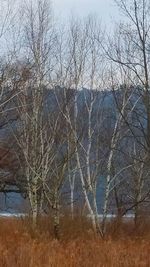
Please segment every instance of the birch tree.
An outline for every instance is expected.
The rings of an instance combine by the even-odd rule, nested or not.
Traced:
[[[92,220],[93,227],[101,236],[102,234],[98,217],[97,200],[96,194],[98,173],[100,166],[96,155],[100,155],[96,150],[94,154],[94,144],[99,136],[95,135],[99,121],[94,122],[93,116],[94,112],[94,107],[97,97],[97,91],[100,87],[100,82],[97,81],[101,71],[98,72],[98,68],[100,67],[101,59],[99,48],[96,41],[96,34],[100,35],[100,31],[97,31],[96,21],[90,18],[89,18],[84,22],[73,20],[70,28],[68,44],[69,49],[68,64],[66,79],[66,88],[71,88],[74,95],[73,102],[73,109],[66,105],[66,114],[60,109],[66,120],[71,130],[76,149],[75,150],[75,159],[74,172],[72,175],[72,183],[74,183],[74,178],[75,172],[80,178],[83,194],[87,208]],[[86,122],[82,122],[82,118],[79,118],[79,105],[78,103],[79,95],[83,94],[79,89],[84,87],[84,85],[89,86],[89,92],[87,89],[87,94],[83,95],[84,101],[84,115],[86,118]]]
[[[103,46],[105,53],[106,57],[115,69],[117,74],[116,77],[125,77],[128,82],[129,87],[132,88],[132,96],[126,101],[132,103],[132,107],[129,113],[131,116],[134,114],[134,123],[129,120],[129,115],[124,114],[126,104],[119,108],[119,116],[114,129],[114,137],[112,135],[110,152],[108,162],[107,168],[108,172],[107,178],[110,177],[109,173],[112,168],[113,156],[115,149],[112,149],[113,145],[117,146],[116,145],[119,139],[119,130],[115,128],[125,122],[127,129],[135,140],[136,144],[141,147],[144,154],[146,153],[148,155],[143,160],[147,163],[149,156],[149,112],[149,50],[149,1],[135,1],[137,0],[130,1],[118,0],[114,2],[116,2],[121,12],[125,17],[124,21],[119,24],[116,30],[113,39],[112,37],[107,40],[107,44]],[[141,116],[141,106],[144,106],[143,111],[146,115],[146,118]],[[110,192],[109,191],[109,185],[110,183],[108,178],[108,186],[106,186],[106,192]],[[106,204],[105,202],[104,211],[104,218],[105,216]],[[141,173],[143,168],[141,164]],[[107,201],[107,193],[106,194],[106,203]],[[135,123],[136,119],[139,123]],[[138,187],[138,180],[137,185]]]
[[[44,108],[45,98],[44,87],[47,80],[47,72],[50,67],[49,62],[49,56],[53,40],[52,34],[53,30],[51,22],[51,10],[48,1],[40,1],[40,0],[35,3],[31,3],[25,7],[24,28],[24,35],[26,47],[26,62],[29,62],[25,68],[28,75],[25,75],[25,71],[21,71],[21,79],[19,85],[18,84],[20,90],[22,89],[23,93],[17,98],[18,106],[18,115],[20,116],[21,126],[21,133],[17,141],[19,146],[22,150],[25,162],[25,170],[24,168],[27,184],[27,190],[32,213],[33,226],[36,226],[38,213],[42,210],[43,196],[43,184],[48,174],[48,166],[51,155],[50,154],[51,146],[53,145],[52,136],[48,134],[48,125],[44,117]]]

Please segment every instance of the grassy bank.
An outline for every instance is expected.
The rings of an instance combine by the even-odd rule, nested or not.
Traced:
[[[18,219],[7,218],[5,219],[0,219],[0,266],[11,267],[81,267],[103,267],[107,266],[118,267],[134,267],[150,266],[150,233],[148,225],[144,224],[137,231],[132,224],[119,224],[114,222],[109,226],[109,230],[105,240],[101,240],[99,237],[95,236],[90,227],[89,222],[86,222],[85,219],[77,218],[73,221],[64,218],[62,222],[62,228],[60,240],[58,241],[54,239],[50,220],[43,219],[39,222],[39,226],[36,232],[33,232],[29,222],[30,221]]]

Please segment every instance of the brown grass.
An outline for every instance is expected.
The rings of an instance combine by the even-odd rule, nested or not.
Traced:
[[[134,267],[150,266],[150,227],[146,229],[145,225],[141,226],[137,232],[132,224],[118,224],[116,221],[109,225],[109,230],[106,239],[102,240],[93,233],[88,222],[83,218],[77,218],[73,221],[67,218],[68,219],[62,219],[62,228],[60,241],[54,240],[52,232],[51,219],[41,219],[36,233],[33,233],[28,220],[12,219],[0,219],[0,266],[11,267],[90,267],[104,267],[108,266],[117,267]]]

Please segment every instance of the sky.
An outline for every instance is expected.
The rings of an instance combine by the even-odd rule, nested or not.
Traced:
[[[114,1],[112,0],[52,0],[54,10],[56,15],[65,18],[69,15],[74,14],[72,15],[77,15],[83,17],[89,14],[95,14],[101,19],[102,23],[109,25],[111,25],[113,20],[117,21],[119,19],[118,10]]]

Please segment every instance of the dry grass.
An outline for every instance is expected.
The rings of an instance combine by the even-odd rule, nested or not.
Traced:
[[[62,232],[60,241],[54,240],[52,233],[52,228],[49,220],[43,219],[39,223],[39,227],[35,235],[32,231],[29,222],[15,219],[0,219],[0,266],[11,267],[79,267],[103,267],[107,266],[118,267],[134,267],[150,266],[150,230],[145,231],[145,226],[141,227],[138,233],[136,232],[131,224],[119,225],[115,222],[109,227],[109,231],[106,239],[102,240],[98,237],[96,237],[90,229],[90,224],[84,220],[86,219],[76,218],[73,222],[69,219],[62,221]]]

